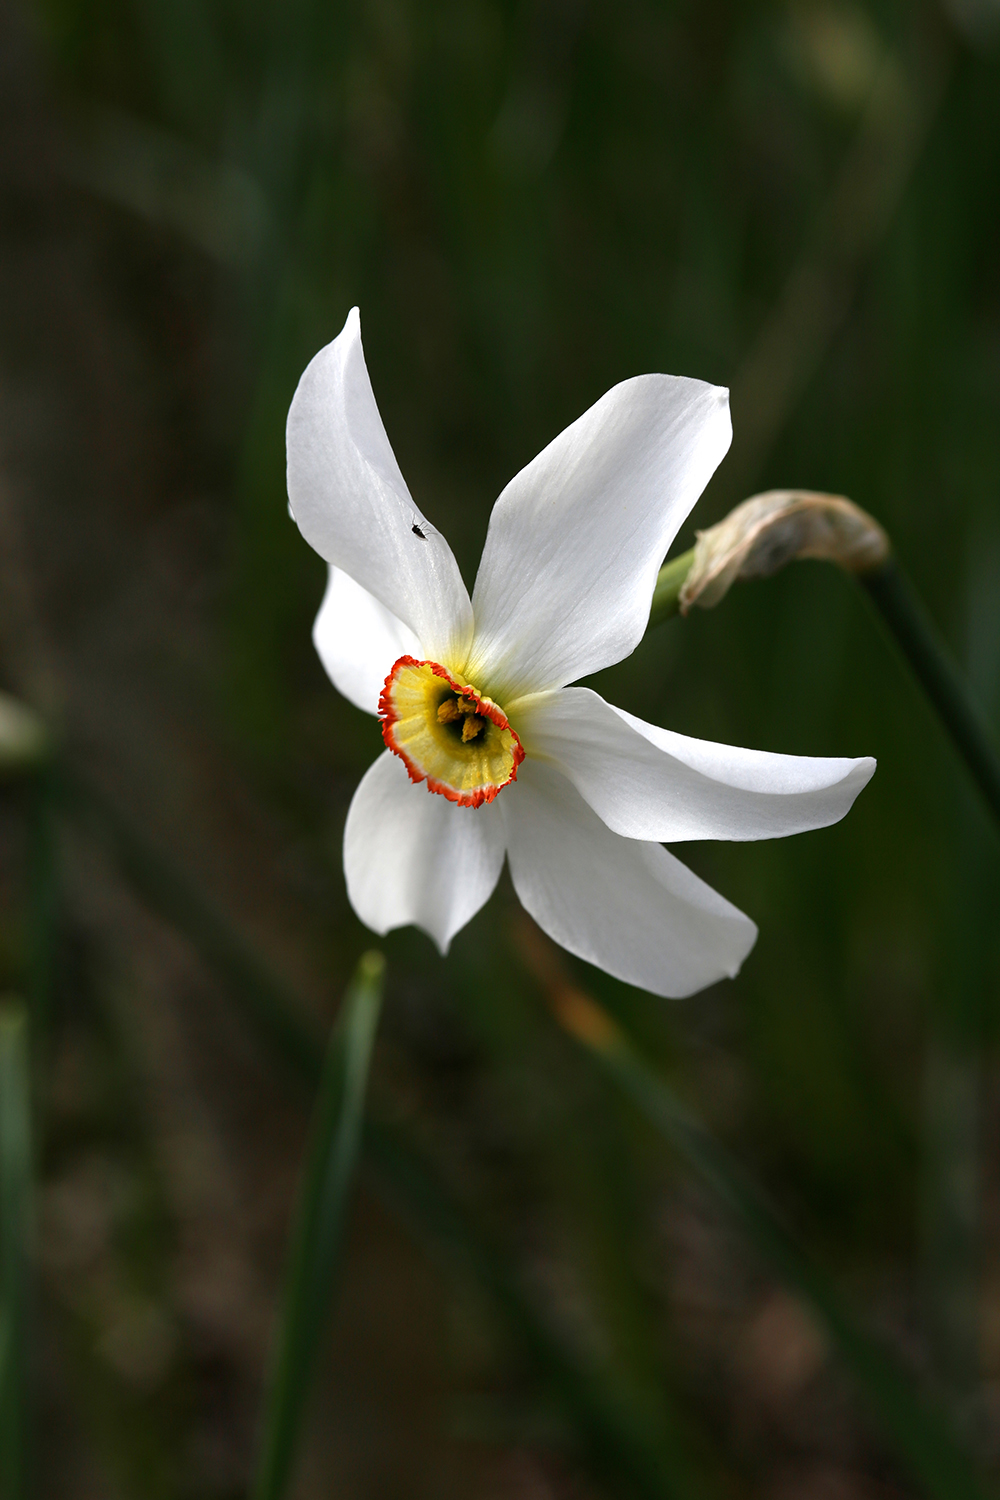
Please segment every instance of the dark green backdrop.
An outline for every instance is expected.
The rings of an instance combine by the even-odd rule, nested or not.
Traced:
[[[308,640],[324,573],[285,513],[283,422],[298,373],[359,304],[372,383],[404,476],[472,582],[493,499],[510,475],[615,381],[655,369],[731,385],[735,444],[677,545],[750,493],[789,484],[850,495],[886,526],[995,730],[1000,722],[1000,20],[994,1],[448,0],[7,0],[2,19],[0,402],[4,528],[2,682],[54,715],[70,756],[326,1019],[369,937],[348,909],[338,857],[344,815],[379,731],[326,683]],[[763,1181],[854,1304],[946,1405],[987,1462],[999,1452],[1000,1300],[996,1061],[1000,887],[995,829],[859,590],[824,564],[804,563],[657,630],[595,684],[617,704],[684,733],[784,752],[878,756],[878,774],[843,825],[772,845],[687,846],[683,857],[761,925],[760,941],[738,980],[681,1003],[656,1002],[577,965],[574,976],[626,1020],[684,1095]],[[38,1495],[234,1497],[242,1491],[304,1117],[296,1095],[184,936],[146,909],[106,853],[98,830],[57,832],[40,1082],[39,1430]],[[697,1494],[829,1499],[910,1493],[829,1353],[750,1247],[551,1025],[525,963],[516,899],[506,885],[441,959],[420,933],[394,933],[376,1072],[384,1110],[412,1131],[586,1361],[608,1366],[628,1405],[681,1432]],[[351,1497],[590,1495],[578,1433],[482,1290],[365,1193],[297,1493]],[[30,985],[33,960],[27,793],[5,792],[1,966],[7,987]]]

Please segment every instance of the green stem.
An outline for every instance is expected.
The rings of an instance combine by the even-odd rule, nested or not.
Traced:
[[[660,569],[654,590],[647,630],[678,614],[680,592],[689,572],[694,559],[694,548],[665,563]]]
[[[385,962],[380,952],[363,955],[345,999],[342,1016],[331,1037],[314,1112],[312,1137],[303,1175],[289,1255],[287,1277],[272,1373],[267,1394],[260,1462],[252,1492],[254,1500],[282,1500],[290,1478],[318,1348],[340,1265],[343,1239],[362,1140],[362,1126],[370,1063],[380,1009]]]
[[[884,564],[858,577],[912,669],[995,817],[1000,821],[1000,762],[985,728],[935,626],[914,589],[895,559],[890,556]]]

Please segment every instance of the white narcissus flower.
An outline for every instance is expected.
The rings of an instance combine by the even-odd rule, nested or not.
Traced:
[[[619,383],[552,442],[510,482],[495,504],[471,602],[450,547],[418,510],[401,475],[376,407],[354,309],[339,337],[316,355],[301,378],[287,419],[288,489],[292,513],[304,537],[330,565],[329,583],[314,629],[315,646],[333,683],[355,706],[381,717],[386,748],[361,780],[346,820],[344,859],[349,899],[363,922],[380,934],[409,923],[424,928],[442,949],[488,900],[507,857],[516,894],[536,922],[560,945],[621,979],[663,996],[683,997],[737,971],[757,936],[754,923],[699,879],[661,845],[695,839],[750,840],[796,833],[839,821],[874,771],[873,759],[791,757],[703,742],[645,723],[571,682],[629,656],[645,632],[656,575],[669,545],[731,443],[728,393],[700,381],[653,374]]]

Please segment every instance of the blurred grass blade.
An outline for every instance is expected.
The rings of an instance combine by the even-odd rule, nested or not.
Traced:
[[[925,1493],[940,1500],[983,1500],[984,1495],[968,1458],[955,1441],[942,1417],[926,1403],[894,1359],[858,1328],[841,1303],[834,1285],[801,1249],[769,1203],[740,1167],[689,1112],[665,1082],[647,1065],[612,1018],[588,996],[564,983],[550,987],[550,1002],[559,1022],[591,1053],[668,1142],[742,1224],[774,1269],[803,1299],[820,1321],[876,1414],[883,1432]]]
[[[888,233],[937,121],[956,70],[957,49],[938,31],[931,46],[923,15],[913,6],[916,19],[908,42],[897,52],[887,49],[878,66],[852,143],[777,298],[732,379],[733,409],[740,413],[739,444],[723,482],[731,495],[749,491],[845,322],[862,275]]]
[[[26,1493],[27,1442],[26,1425],[28,1254],[30,1227],[31,1146],[27,1021],[26,1011],[19,1002],[8,1000],[0,1008],[0,1300],[0,1493],[8,1500],[20,1500]]]
[[[173,231],[223,265],[237,268],[254,260],[267,233],[267,208],[260,188],[249,172],[201,153],[190,141],[172,131],[160,129],[123,111],[103,108],[94,111],[68,149],[66,166],[74,184],[156,226]]]
[[[284,1298],[264,1414],[261,1456],[253,1492],[254,1500],[280,1500],[288,1483],[319,1341],[333,1292],[361,1144],[364,1108],[371,1055],[381,1006],[384,966],[382,954],[371,952],[362,957],[345,999],[343,1011],[331,1037],[314,1113],[312,1136],[304,1169],[291,1244]]]

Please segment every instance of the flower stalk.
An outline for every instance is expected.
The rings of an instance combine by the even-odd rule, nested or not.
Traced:
[[[682,588],[694,562],[696,549],[692,548],[667,562],[660,569],[654,590],[647,630],[673,617],[680,611],[680,597]]]
[[[892,554],[879,567],[859,575],[859,580],[937,713],[995,818],[1000,824],[1000,761],[980,716],[945,645],[918,594]]]
[[[265,1401],[259,1464],[252,1489],[253,1500],[282,1500],[291,1481],[317,1355],[342,1258],[342,1248],[362,1143],[364,1110],[372,1052],[381,1007],[385,962],[380,952],[368,952],[360,960],[327,1051],[314,1113],[312,1138],[304,1166],[270,1378]]]

